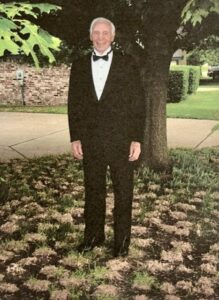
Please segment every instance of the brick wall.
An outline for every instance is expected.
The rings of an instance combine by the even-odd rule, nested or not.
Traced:
[[[26,105],[53,105],[62,104],[67,102],[67,98],[69,81],[69,76],[70,68],[66,65],[47,67],[41,69],[37,69],[31,66],[22,64],[22,66],[14,62],[0,62],[0,104],[22,104],[22,95],[21,88],[17,79],[16,78],[16,71],[20,69],[24,70],[24,87],[23,92]]]

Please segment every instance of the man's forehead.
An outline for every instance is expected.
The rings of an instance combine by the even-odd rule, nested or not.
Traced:
[[[108,29],[106,30],[111,30],[111,26],[110,23],[102,21],[98,21],[100,22],[96,22],[93,27],[93,31],[96,30],[104,28],[105,30]]]

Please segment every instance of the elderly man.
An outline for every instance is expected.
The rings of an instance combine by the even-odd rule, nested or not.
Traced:
[[[106,177],[107,167],[109,167],[112,180],[115,199],[114,204],[114,256],[124,256],[128,254],[131,231],[131,217],[133,193],[133,183],[134,161],[138,160],[140,154],[144,128],[145,108],[143,97],[143,92],[140,82],[139,73],[135,63],[131,57],[114,51],[111,46],[115,36],[115,26],[110,20],[103,18],[95,18],[91,24],[90,29],[90,38],[93,44],[93,52],[73,62],[71,70],[68,101],[68,110],[70,134],[73,156],[79,160],[83,160],[85,192],[85,206],[84,213],[85,223],[84,242],[77,248],[81,252],[90,251],[96,246],[100,246],[105,240],[104,227],[105,223],[106,197]]]

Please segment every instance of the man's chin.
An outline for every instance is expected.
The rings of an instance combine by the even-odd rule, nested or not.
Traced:
[[[107,47],[95,47],[95,48],[99,53],[103,53],[109,48]]]

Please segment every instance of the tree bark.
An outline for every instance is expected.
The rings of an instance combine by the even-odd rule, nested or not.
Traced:
[[[142,80],[144,86],[145,94],[146,116],[145,132],[144,141],[142,152],[142,159],[145,164],[154,169],[163,169],[167,168],[169,164],[168,153],[167,140],[166,117],[166,104],[168,80],[170,58],[168,56],[164,58],[159,54],[163,49],[162,47],[158,47],[153,49],[151,57],[145,61],[141,68]],[[163,59],[161,64],[160,59]],[[150,69],[148,73],[148,68]]]
[[[147,11],[144,35],[144,43],[145,47],[140,61],[142,81],[144,86],[145,92],[146,118],[145,134],[142,155],[142,160],[144,164],[156,170],[164,170],[169,169],[170,165],[168,154],[166,119],[166,104],[169,73],[169,68],[174,50],[174,43],[176,36],[176,32],[180,25],[181,17],[180,19],[181,12],[187,0],[182,1],[176,0],[166,0],[165,2],[161,1],[152,1],[148,4],[151,8]]]

